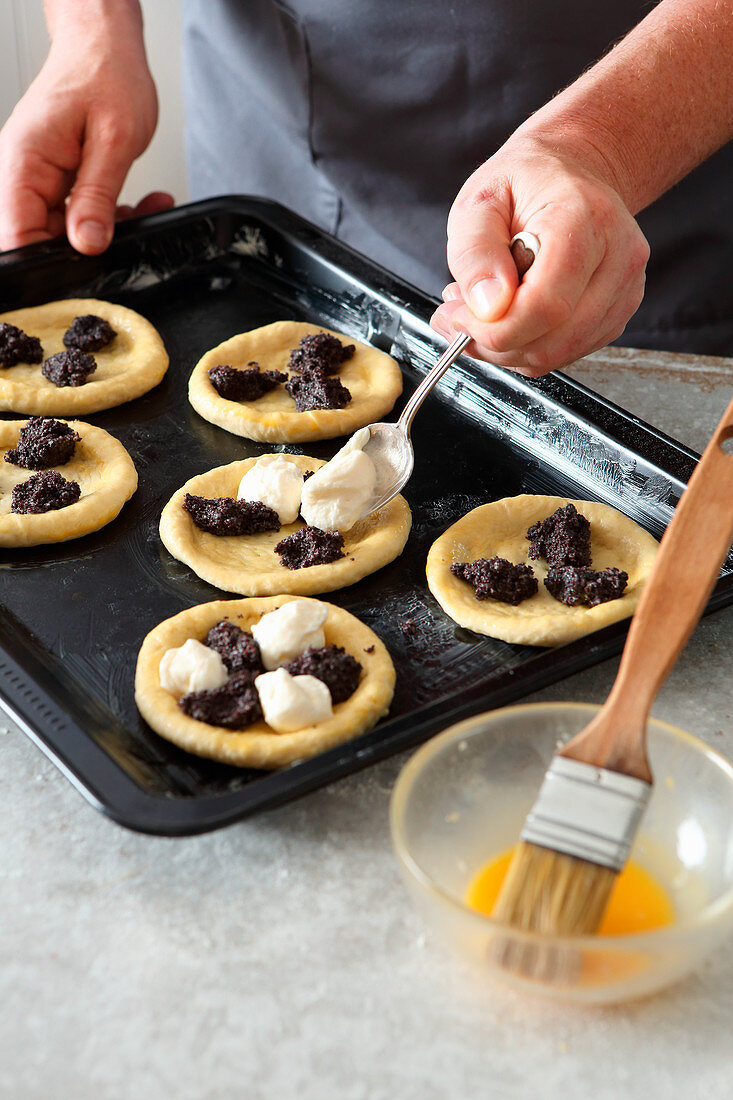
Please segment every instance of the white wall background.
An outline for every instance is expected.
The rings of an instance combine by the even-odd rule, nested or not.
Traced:
[[[158,128],[149,148],[132,168],[122,193],[122,201],[133,204],[150,190],[164,190],[174,194],[177,203],[187,202],[188,192],[185,173],[183,138],[183,114],[181,84],[181,13],[179,0],[141,0],[145,24],[145,37],[150,67],[157,84],[159,99],[159,117]],[[0,45],[3,49],[0,67],[0,124],[4,123],[16,103],[40,69],[46,56],[49,42],[44,17],[42,0],[0,0]]]

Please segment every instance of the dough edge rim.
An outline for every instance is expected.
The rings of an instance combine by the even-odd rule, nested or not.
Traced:
[[[99,389],[87,388],[92,382],[80,387],[61,387],[39,390],[27,384],[15,381],[10,377],[0,377],[0,412],[13,412],[30,416],[35,415],[69,417],[105,411],[134,400],[148,392],[161,382],[169,368],[169,357],[159,332],[147,318],[129,307],[97,298],[72,298],[55,300],[2,313],[0,319],[15,323],[14,318],[32,311],[41,311],[50,307],[63,306],[78,307],[75,316],[96,312],[99,317],[109,313],[119,313],[130,318],[135,328],[142,330],[151,342],[150,352],[144,363],[132,365],[99,384]]]
[[[91,448],[98,457],[101,453],[105,471],[111,466],[115,478],[103,490],[82,498],[76,503],[65,508],[42,513],[10,513],[0,517],[0,545],[11,550],[71,541],[100,530],[115,519],[137,490],[138,474],[132,458],[123,444],[106,430],[83,421],[68,419],[67,423],[83,436],[85,444],[91,434]],[[0,431],[7,425],[18,426],[18,432],[28,421],[9,421],[0,419]],[[16,537],[8,538],[7,527],[19,529],[21,534],[27,532],[21,540]],[[28,478],[41,471],[27,470]],[[63,474],[63,467],[50,467],[58,470]],[[62,533],[57,533],[53,528],[59,528]],[[14,520],[12,524],[7,523],[8,518]]]
[[[399,494],[383,508],[388,515],[382,529],[383,553],[378,556],[378,564],[372,566],[365,562],[360,569],[358,558],[352,563],[346,557],[335,562],[297,570],[282,569],[278,560],[274,561],[274,568],[265,572],[248,574],[252,579],[245,589],[233,578],[229,579],[226,574],[235,572],[234,567],[202,571],[195,552],[188,539],[190,520],[181,507],[185,494],[201,488],[200,479],[237,467],[236,481],[261,458],[276,454],[287,459],[295,459],[317,470],[327,462],[305,455],[290,455],[279,452],[267,452],[247,459],[240,459],[190,477],[170,498],[161,512],[159,532],[162,543],[171,555],[189,568],[202,580],[224,591],[251,597],[286,594],[308,597],[349,587],[394,561],[404,551],[412,526],[412,514],[406,500]]]
[[[188,385],[188,399],[195,411],[207,421],[237,436],[264,443],[305,443],[331,439],[350,434],[367,424],[375,422],[390,412],[403,389],[402,371],[393,357],[370,344],[334,330],[307,322],[281,321],[236,334],[205,352],[193,368]],[[297,325],[305,335],[326,331],[340,340],[352,342],[376,357],[382,366],[381,393],[361,398],[355,406],[352,402],[345,409],[314,410],[307,414],[290,411],[278,412],[276,424],[269,424],[250,412],[244,413],[243,408],[256,412],[256,402],[240,403],[220,398],[207,379],[207,371],[217,356],[227,358],[231,344],[238,344],[251,335],[279,325]]]
[[[304,760],[354,738],[369,730],[389,711],[396,681],[396,672],[389,652],[379,636],[351,613],[324,601],[310,600],[329,609],[325,626],[327,643],[342,645],[368,670],[351,697],[335,707],[332,719],[286,734],[272,732],[262,720],[248,730],[233,731],[199,722],[183,713],[172,695],[160,686],[158,667],[161,654],[173,644],[179,644],[189,625],[196,628],[185,636],[202,636],[223,617],[234,618],[239,611],[255,613],[253,617],[246,616],[248,626],[267,612],[292,600],[308,597],[284,595],[213,601],[189,608],[159,623],[145,636],[138,654],[135,677],[135,701],[142,716],[156,733],[194,755],[242,767],[272,769]],[[373,645],[373,653],[357,652]]]
[[[458,625],[479,634],[512,644],[552,648],[577,640],[633,615],[656,554],[658,543],[645,529],[613,506],[600,502],[537,494],[518,494],[513,497],[504,497],[472,509],[449,527],[432,543],[427,555],[426,576],[429,589],[445,613]],[[443,557],[456,535],[456,529],[480,512],[515,501],[531,500],[546,502],[541,506],[548,509],[546,516],[568,503],[573,503],[579,511],[590,505],[631,525],[635,536],[640,532],[647,544],[642,550],[646,572],[633,591],[614,601],[608,601],[593,608],[567,607],[558,601],[558,609],[553,617],[555,629],[551,640],[547,640],[548,631],[537,629],[537,617],[513,620],[509,612],[499,619],[500,627],[496,629],[490,606],[494,601],[477,601],[476,614],[466,614],[454,605],[450,597],[450,588],[444,577],[445,567]]]

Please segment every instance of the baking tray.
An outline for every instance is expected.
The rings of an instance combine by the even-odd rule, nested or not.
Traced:
[[[237,332],[289,317],[330,326],[393,354],[404,368],[406,397],[445,345],[428,328],[435,302],[287,210],[265,201],[235,195],[190,205],[121,226],[104,257],[82,257],[61,243],[42,244],[0,256],[0,311],[73,295],[111,299],[142,312],[161,332],[172,362],[165,380],[145,397],[89,418],[124,442],[139,469],[140,488],[115,521],[99,532],[59,546],[4,552],[0,564],[0,704],[97,808],[128,828],[175,836],[210,830],[280,804],[422,741],[453,721],[514,700],[620,651],[627,624],[616,624],[557,650],[510,645],[455,627],[427,590],[424,571],[427,550],[437,535],[469,509],[498,497],[529,491],[600,500],[619,508],[659,538],[698,456],[661,433],[560,374],[534,382],[463,356],[446,375],[415,421],[416,471],[405,493],[413,512],[413,530],[403,556],[376,574],[327,598],[360,617],[384,639],[397,666],[397,688],[390,715],[372,731],[309,760],[270,774],[225,766],[187,754],[156,735],[139,717],[133,699],[134,668],[140,641],[155,624],[189,606],[223,596],[164,550],[157,529],[160,511],[175,489],[197,472],[273,448],[239,439],[201,419],[187,403],[187,380],[201,353]],[[733,561],[728,561],[710,603],[711,609],[733,601]],[[343,441],[280,449],[330,457]]]

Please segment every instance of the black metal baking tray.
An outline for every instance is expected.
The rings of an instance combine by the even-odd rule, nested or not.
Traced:
[[[450,523],[481,502],[525,491],[601,500],[619,508],[659,537],[697,459],[694,453],[569,379],[556,375],[535,383],[464,357],[448,372],[415,421],[416,471],[405,493],[413,512],[413,531],[403,556],[373,576],[326,598],[356,614],[384,638],[399,674],[392,711],[373,731],[312,759],[271,774],[219,765],[186,754],[153,733],[138,715],[132,695],[136,655],[144,635],[161,620],[191,605],[223,596],[166,553],[156,532],[160,511],[174,490],[196,472],[271,448],[241,440],[202,420],[189,406],[185,392],[191,370],[203,351],[238,332],[284,318],[308,319],[374,343],[401,361],[408,394],[443,346],[427,325],[434,302],[275,203],[234,196],[200,203],[123,225],[104,257],[81,257],[64,244],[44,244],[0,256],[0,311],[73,295],[116,300],[145,314],[161,332],[172,360],[169,374],[149,395],[89,419],[118,436],[130,452],[140,474],[139,490],[114,522],[96,534],[58,546],[4,552],[0,564],[0,702],[92,803],[128,828],[173,835],[203,832],[277,805],[427,738],[452,721],[513,700],[620,651],[627,625],[618,623],[577,642],[552,650],[508,645],[455,627],[425,587],[424,563],[429,545]],[[733,601],[733,562],[728,562],[709,606]],[[341,443],[310,445],[306,451],[327,459]],[[401,629],[411,619],[413,634]]]

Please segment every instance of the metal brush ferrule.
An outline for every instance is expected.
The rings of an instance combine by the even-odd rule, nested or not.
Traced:
[[[564,757],[554,756],[535,803],[526,820],[521,836],[522,840],[618,871],[624,866],[640,820],[650,796],[652,786],[643,780]]]

